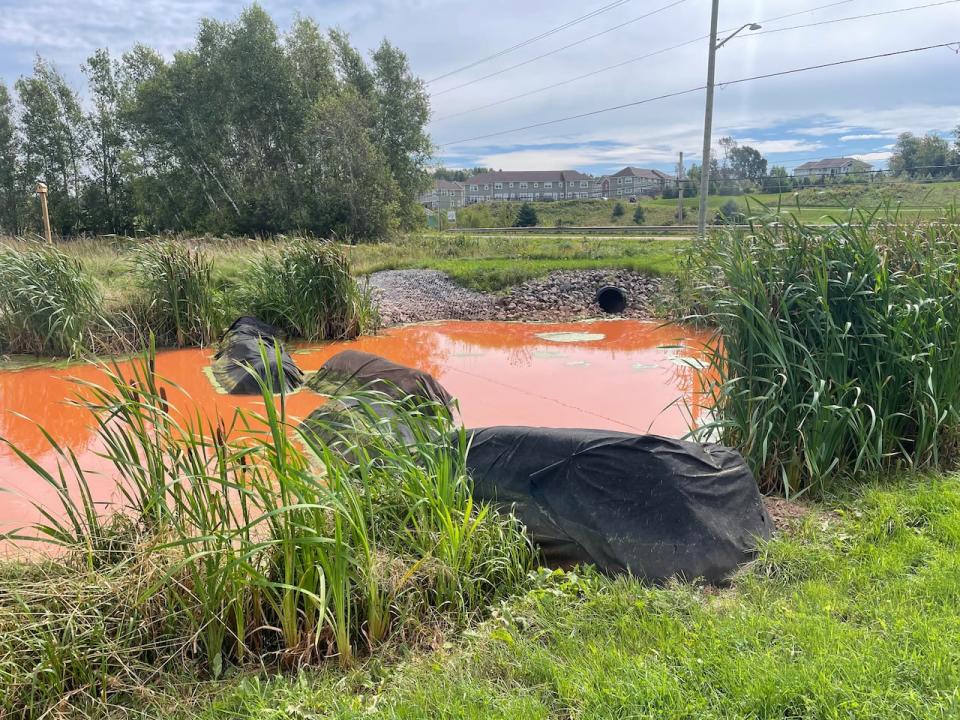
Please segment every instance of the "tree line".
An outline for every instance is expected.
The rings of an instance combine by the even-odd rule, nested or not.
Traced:
[[[416,197],[430,183],[426,168],[432,145],[425,129],[430,103],[422,81],[412,74],[405,54],[384,39],[367,61],[340,30],[322,31],[314,21],[303,17],[282,33],[264,10],[255,4],[230,22],[202,19],[194,46],[167,60],[152,48],[139,44],[119,58],[100,48],[81,67],[87,84],[85,99],[50,62],[38,57],[31,75],[19,78],[11,90],[0,82],[0,232],[22,234],[39,230],[35,182],[46,182],[52,222],[59,235],[177,231],[251,235],[303,231],[360,240],[423,224],[423,214]]]

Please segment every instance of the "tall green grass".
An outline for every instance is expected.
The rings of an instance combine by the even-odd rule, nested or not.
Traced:
[[[105,508],[94,505],[86,476],[69,451],[52,442],[61,469],[50,474],[22,453],[42,481],[57,489],[58,507],[41,507],[43,521],[11,537],[53,544],[60,552],[47,581],[24,583],[0,579],[0,714],[42,717],[53,709],[85,712],[148,685],[160,667],[186,659],[200,672],[217,678],[231,665],[248,663],[284,668],[328,661],[346,667],[386,646],[460,624],[519,586],[529,571],[532,551],[517,521],[472,502],[465,432],[455,430],[447,408],[398,403],[376,394],[353,399],[363,411],[340,417],[335,426],[299,425],[286,416],[285,397],[264,384],[262,415],[239,413],[224,422],[170,407],[163,384],[148,357],[123,374],[113,367],[108,387],[87,386],[84,404],[93,414],[105,453],[114,466],[123,507]],[[349,446],[336,451],[320,437],[335,437]]]
[[[953,211],[948,222],[922,224],[858,213],[826,230],[810,228],[786,216],[779,223],[756,221],[748,231],[720,230],[692,248],[687,267],[701,305],[698,318],[718,327],[719,342],[713,345],[707,376],[713,383],[714,420],[699,432],[719,434],[724,441],[741,449],[765,489],[790,495],[812,488],[822,493],[837,479],[875,474],[898,468],[927,468],[951,465],[957,460],[960,431],[960,220]]]
[[[81,263],[53,246],[32,242],[14,246],[0,246],[0,345],[8,352],[76,356],[91,345],[90,329],[93,323],[99,320],[102,300],[94,282],[84,271]]]
[[[221,331],[225,318],[224,300],[213,279],[213,263],[202,249],[195,249],[178,242],[147,242],[135,251],[132,261],[132,269],[138,284],[146,296],[147,312],[152,331],[160,338],[180,346],[210,344]]]
[[[351,274],[349,264],[341,248],[333,243],[303,238],[265,251],[253,259],[243,279],[241,305],[249,313],[284,330],[290,335],[312,340],[352,338],[378,325],[378,313],[367,289],[361,288]]]

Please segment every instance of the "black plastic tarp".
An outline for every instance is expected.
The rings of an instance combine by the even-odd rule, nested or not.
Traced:
[[[237,319],[224,334],[220,341],[219,348],[213,359],[212,367],[214,376],[223,390],[230,394],[248,395],[261,393],[260,382],[269,379],[276,393],[282,389],[289,391],[299,388],[303,382],[303,374],[283,347],[280,338],[280,332],[274,327],[255,318],[245,316]]]
[[[607,574],[627,573],[656,583],[674,577],[721,582],[753,555],[758,539],[770,537],[771,525],[753,476],[739,453],[721,445],[704,445],[651,435],[637,435],[601,430],[494,427],[467,431],[472,438],[467,463],[474,480],[474,497],[512,508],[549,565],[560,566],[591,562]]]
[[[419,398],[448,406],[452,404],[453,398],[441,384],[429,373],[393,362],[380,356],[360,351],[346,350],[335,355],[325,362],[318,372],[308,380],[308,387],[316,391],[334,395],[354,392],[359,390],[380,392],[398,400],[408,397]]]

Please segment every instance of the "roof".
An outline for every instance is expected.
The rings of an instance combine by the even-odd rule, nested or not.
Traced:
[[[463,191],[463,183],[441,179],[435,179],[435,189],[442,190],[448,190]]]
[[[659,181],[664,180],[669,180],[670,176],[663,172],[655,169],[640,168],[627,166],[610,177],[625,177],[630,176]]]
[[[795,170],[827,170],[833,168],[838,168],[845,167],[852,164],[858,164],[867,167],[871,167],[868,163],[852,158],[829,158],[816,161],[807,162],[795,168]]]
[[[574,170],[559,170],[555,171],[499,171],[480,173],[464,181],[469,184],[500,182],[557,182],[589,180],[590,176]]]

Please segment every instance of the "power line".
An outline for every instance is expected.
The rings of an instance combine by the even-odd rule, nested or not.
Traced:
[[[513,70],[581,44],[634,23],[665,11],[683,3],[688,0],[676,0],[657,9],[601,31],[587,36],[568,44],[534,57],[449,88],[433,93],[433,97],[446,94]]]
[[[597,75],[646,59],[690,45],[708,38],[708,33],[672,46],[651,52],[571,78],[525,92],[500,100],[436,118],[434,122],[461,116],[470,113],[496,106]],[[849,3],[856,0],[839,0],[839,1],[758,21],[761,24],[772,22]],[[730,31],[725,29],[721,34]],[[958,0],[949,0],[953,2]]]
[[[695,87],[664,94],[649,98],[573,115],[473,137],[439,144],[438,147],[446,147],[536,128],[628,108],[696,92],[706,89],[705,84]],[[740,79],[716,83],[716,87],[725,87],[758,80],[784,76],[871,60],[898,56],[940,48],[948,48],[957,42],[949,42],[853,58],[758,75]]]
[[[882,11],[833,19],[781,28],[766,29],[752,32],[748,35],[741,35],[734,39],[740,40],[760,35],[775,33],[792,30],[816,27],[835,23],[866,19],[932,8],[956,3],[960,0],[944,0],[937,2],[886,11]]]
[[[632,0],[617,0],[545,32],[481,59],[445,73],[426,81],[427,85],[432,83],[497,58],[538,41],[549,36],[625,4]]]

